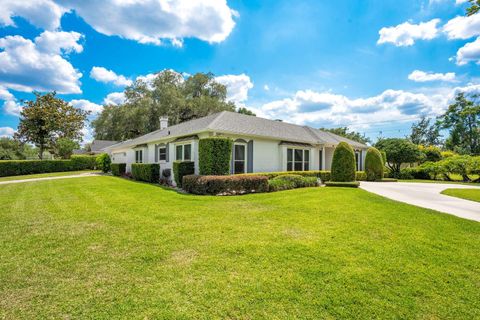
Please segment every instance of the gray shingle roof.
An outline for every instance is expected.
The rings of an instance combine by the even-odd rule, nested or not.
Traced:
[[[225,111],[172,126],[162,130],[158,130],[136,138],[119,143],[108,148],[109,149],[115,149],[123,147],[128,147],[144,143],[156,141],[169,137],[177,137],[186,136],[207,131],[251,136],[271,138],[280,140],[312,144],[331,144],[335,145],[342,141],[344,141],[355,147],[366,148],[366,145],[339,136],[334,134],[306,126],[302,126],[268,119],[231,112]]]
[[[100,140],[93,140],[92,144],[91,145],[91,150],[92,152],[96,152],[100,151],[105,148],[113,145],[119,143],[118,141]]]

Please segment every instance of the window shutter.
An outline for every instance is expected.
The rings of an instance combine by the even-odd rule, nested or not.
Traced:
[[[247,145],[247,173],[252,173],[253,171],[253,140],[250,140]]]
[[[158,145],[155,144],[154,149],[155,147],[155,163],[159,162],[158,161]]]
[[[166,162],[169,162],[169,143],[167,143],[166,146]]]

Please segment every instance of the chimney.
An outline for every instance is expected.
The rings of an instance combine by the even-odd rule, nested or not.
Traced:
[[[163,116],[159,118],[160,124],[160,130],[162,130],[168,127],[168,116]]]

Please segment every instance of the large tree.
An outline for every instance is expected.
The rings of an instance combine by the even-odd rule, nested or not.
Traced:
[[[35,93],[36,100],[26,101],[20,116],[20,122],[15,137],[22,142],[29,142],[38,147],[38,157],[43,160],[43,154],[45,150],[54,150],[57,140],[61,138],[66,138],[77,141],[81,141],[82,135],[81,131],[84,125],[88,112],[76,108],[65,101],[57,97],[55,92],[43,94]]]
[[[37,152],[36,149],[29,145],[21,143],[18,141],[8,137],[2,137],[0,140],[0,160],[20,160],[29,158],[36,155]]]
[[[407,163],[412,163],[416,162],[420,160],[421,154],[418,146],[414,144],[407,139],[395,138],[387,138],[385,139],[380,139],[375,145],[376,148],[380,150],[385,152],[387,160],[386,164],[391,170],[394,177],[398,177],[402,164]]]
[[[449,106],[446,112],[437,119],[441,128],[449,130],[449,136],[446,140],[445,144],[446,148],[462,154],[480,154],[480,105],[467,98],[464,93],[458,93],[455,98],[455,102]]]
[[[126,103],[118,105],[107,105],[97,119],[92,122],[95,133],[95,138],[107,140],[123,140],[133,138],[159,129],[159,117],[168,115],[170,126],[186,121],[202,117],[219,111],[235,111],[235,105],[226,99],[226,87],[216,82],[212,73],[198,73],[185,79],[181,74],[171,70],[166,70],[157,74],[153,81],[138,80],[125,90]]]
[[[431,124],[431,120],[423,116],[420,121],[413,124],[411,128],[411,133],[409,137],[408,137],[411,142],[418,145],[431,146],[436,146],[440,144],[440,133],[439,126],[435,123]]]
[[[330,132],[349,139],[355,141],[362,143],[371,143],[371,142],[370,138],[366,137],[365,135],[355,131],[350,131],[348,127],[340,127],[338,128],[320,128],[320,130]]]

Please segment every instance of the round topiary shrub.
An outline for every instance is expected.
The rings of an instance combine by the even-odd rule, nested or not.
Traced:
[[[367,177],[367,181],[374,181],[383,179],[384,173],[384,168],[382,156],[378,149],[372,147],[367,150],[365,161],[365,169]]]
[[[340,182],[350,182],[356,180],[356,170],[355,155],[354,151],[350,145],[345,142],[340,142],[337,146],[334,152],[333,156],[331,174],[331,181]]]

